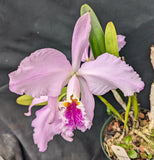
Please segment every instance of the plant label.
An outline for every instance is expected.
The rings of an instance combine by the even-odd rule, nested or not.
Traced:
[[[119,146],[113,145],[111,147],[113,151],[119,160],[130,160],[130,159],[127,154],[125,150],[123,150],[125,149]]]
[[[0,160],[5,160],[1,157],[0,155]]]

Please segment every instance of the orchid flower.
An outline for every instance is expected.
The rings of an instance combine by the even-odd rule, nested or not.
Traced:
[[[37,144],[39,151],[44,152],[47,148],[47,143],[52,140],[54,135],[59,134],[65,139],[72,142],[73,130],[78,129],[83,132],[91,127],[94,114],[94,105],[95,107],[94,99],[92,94],[99,95],[106,94],[109,90],[118,88],[122,90],[126,96],[133,95],[134,92],[138,92],[143,89],[144,84],[141,80],[136,72],[122,60],[110,54],[106,53],[100,56],[95,60],[88,62],[86,62],[80,66],[82,55],[87,45],[91,28],[90,19],[90,13],[87,13],[79,18],[75,26],[72,39],[72,66],[66,58],[64,54],[55,49],[49,48],[37,50],[28,57],[23,60],[17,70],[9,74],[10,80],[9,86],[11,91],[21,95],[25,93],[34,97],[32,104],[29,109],[29,115],[32,106],[38,101],[40,103],[47,99],[48,104],[44,107],[36,112],[36,118],[32,121],[32,125],[34,128],[34,132],[33,136],[35,144]],[[66,101],[59,102],[57,100],[62,88],[68,84]],[[81,92],[81,98],[79,97]]]
[[[86,47],[82,56],[82,57],[81,61],[84,62],[92,60],[94,60],[94,57],[91,49],[90,48],[90,53],[88,57],[89,49],[89,45],[90,47],[89,43],[89,41]],[[125,38],[125,36],[121,35],[117,35],[118,50],[119,51],[124,47],[126,43]]]

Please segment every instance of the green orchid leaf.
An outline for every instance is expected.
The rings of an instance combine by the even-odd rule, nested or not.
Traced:
[[[118,57],[119,57],[118,45],[117,40],[117,36],[115,27],[113,23],[114,22],[109,22],[106,27],[105,32],[105,42],[106,52],[114,55]]]
[[[82,15],[88,12],[90,12],[91,20],[91,31],[89,39],[90,44],[90,48],[91,48],[95,59],[100,55],[106,52],[105,46],[104,33],[99,21],[94,12],[90,6],[86,4],[85,4],[81,6],[80,14]]]
[[[138,155],[136,151],[132,149],[128,151],[128,156],[133,159],[137,158],[137,154]]]
[[[119,143],[121,144],[116,144],[119,146],[125,149],[127,149],[127,145],[125,144]]]
[[[124,138],[125,145],[126,143],[128,145],[132,139],[132,137],[130,136],[128,136]]]
[[[27,106],[31,105],[33,98],[32,96],[27,95],[23,95],[19,97],[18,97],[16,101],[18,104],[22,105]],[[47,105],[47,102],[43,102],[41,103],[34,105],[37,106]]]

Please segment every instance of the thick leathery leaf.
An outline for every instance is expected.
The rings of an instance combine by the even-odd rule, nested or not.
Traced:
[[[94,12],[90,6],[86,4],[85,4],[81,6],[80,14],[82,15],[88,12],[90,12],[91,22],[91,31],[89,39],[90,45],[91,48],[94,56],[94,58],[96,58],[103,53],[107,52],[106,51],[105,46],[104,36],[104,33],[101,26],[99,21]]]
[[[114,55],[115,56],[119,57],[118,45],[117,40],[117,36],[115,27],[113,23],[114,22],[109,22],[106,27],[105,32],[105,42],[106,52]]]

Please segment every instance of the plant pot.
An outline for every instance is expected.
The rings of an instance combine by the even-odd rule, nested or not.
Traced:
[[[101,129],[100,136],[100,141],[101,147],[104,153],[109,160],[112,160],[109,156],[105,149],[104,145],[103,144],[105,136],[104,138],[104,132],[106,128],[110,123],[111,122],[115,119],[114,116],[110,116],[105,122],[102,127]],[[142,110],[149,111],[148,109],[139,108]],[[124,111],[122,110],[120,111],[118,112],[121,113]]]

